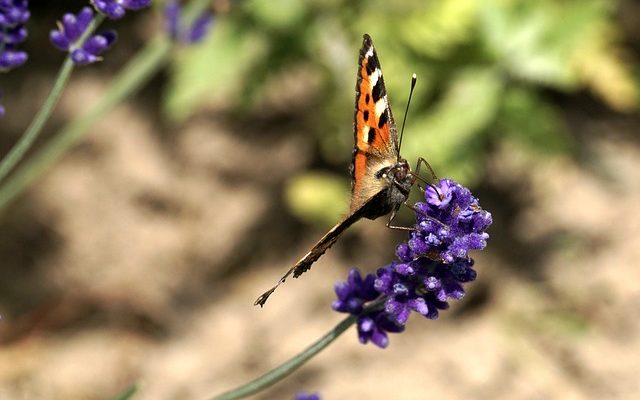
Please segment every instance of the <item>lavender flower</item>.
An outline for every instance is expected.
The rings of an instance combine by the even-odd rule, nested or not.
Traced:
[[[92,36],[88,38],[81,44],[77,43],[89,26],[93,19],[93,12],[89,7],[85,7],[76,15],[69,13],[64,15],[59,25],[57,30],[52,30],[50,34],[50,39],[53,44],[61,50],[70,52],[72,61],[77,65],[86,65],[101,60],[100,54],[110,47],[116,41],[117,35],[115,31],[107,31]]]
[[[460,258],[467,258],[469,250],[479,250],[485,247],[488,234],[483,231],[492,223],[491,214],[483,210],[479,206],[478,199],[474,197],[468,189],[448,179],[443,179],[436,185],[429,186],[425,192],[426,202],[416,203],[415,207],[418,212],[416,228],[411,234],[407,246],[399,247],[397,254],[401,260],[406,262],[421,257],[426,257],[449,264]]]
[[[468,255],[470,250],[479,250],[485,247],[488,235],[484,232],[492,222],[491,215],[480,207],[478,201],[468,189],[445,178],[425,191],[425,202],[416,204],[416,228],[410,233],[408,242],[396,246],[397,261],[377,270],[375,277],[370,273],[363,279],[357,270],[352,270],[346,282],[337,284],[335,290],[338,298],[332,305],[335,311],[351,313],[357,317],[359,339],[363,343],[370,341],[383,348],[388,345],[387,332],[402,332],[412,311],[430,319],[437,319],[440,311],[449,308],[448,300],[460,300],[465,294],[463,284],[475,280],[477,274],[473,268],[474,262]],[[384,308],[368,307],[372,302],[384,302]]]
[[[299,392],[301,393],[296,394],[294,398],[294,400],[320,400],[320,398],[319,394],[315,393],[311,394],[307,394],[303,392]]]
[[[347,281],[338,283],[334,286],[338,299],[333,302],[332,307],[335,311],[350,313],[356,315],[362,313],[364,304],[377,298],[379,294],[374,287],[375,277],[369,273],[363,280],[358,269],[352,269],[349,273]]]
[[[477,274],[473,268],[473,260],[469,258],[456,260],[454,264],[447,264],[431,260],[425,257],[421,257],[409,263],[411,271],[407,273],[405,265],[398,263],[393,263],[378,270],[375,285],[377,291],[386,296],[385,311],[390,318],[397,323],[404,325],[407,321],[412,310],[429,319],[438,319],[439,311],[447,309],[449,300],[460,300],[465,294],[462,284],[475,280]]]
[[[91,0],[91,2],[98,11],[111,19],[116,20],[124,17],[126,10],[139,10],[150,6],[152,0]]]
[[[30,17],[27,0],[0,0],[0,72],[5,72],[21,65],[27,61],[28,55],[23,51],[17,50],[17,45],[23,42],[27,36],[27,31],[24,25]]]
[[[388,345],[388,339],[387,332],[401,332],[404,328],[389,318],[387,314],[379,310],[368,313],[363,312],[365,303],[370,302],[380,297],[380,293],[376,289],[374,285],[376,279],[374,275],[369,274],[363,279],[357,269],[352,269],[349,273],[347,281],[338,283],[334,286],[338,299],[333,302],[332,308],[336,311],[347,313],[357,316],[357,324],[358,336],[361,343],[365,344],[370,341],[379,347],[384,348]]]
[[[188,29],[180,26],[181,6],[177,0],[167,0],[164,15],[165,13],[166,28],[170,38],[173,40],[179,41],[190,44],[196,43],[204,39],[209,31],[213,21],[213,13],[207,11],[201,14],[192,24]]]

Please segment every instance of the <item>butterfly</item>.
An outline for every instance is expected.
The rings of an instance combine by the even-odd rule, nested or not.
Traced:
[[[343,232],[361,218],[373,219],[392,213],[386,227],[409,230],[413,228],[390,225],[398,210],[407,201],[410,191],[417,179],[421,179],[418,174],[421,163],[426,164],[435,179],[433,171],[426,161],[420,157],[414,174],[407,161],[400,156],[400,141],[388,100],[379,60],[371,38],[368,34],[364,34],[360,51],[357,76],[354,121],[354,136],[355,142],[350,169],[352,182],[350,210],[346,217],[325,234],[273,287],[259,297],[253,304],[263,306],[271,294],[292,274],[296,278],[301,275],[335,243]],[[415,85],[415,73],[412,80],[412,90]]]

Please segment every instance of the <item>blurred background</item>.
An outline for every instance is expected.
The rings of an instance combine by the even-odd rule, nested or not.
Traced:
[[[383,227],[386,221],[359,221],[303,278],[287,281],[262,310],[252,305],[256,297],[268,288],[344,214],[348,206],[354,92],[359,48],[365,31],[374,38],[396,120],[402,120],[412,72],[419,75],[401,152],[413,165],[418,156],[426,157],[440,177],[450,177],[470,187],[494,218],[487,249],[475,256],[479,279],[467,287],[468,295],[435,321],[411,318],[405,333],[391,336],[388,349],[359,345],[354,328],[292,376],[255,399],[289,399],[300,390],[321,392],[323,399],[640,399],[640,268],[640,154],[638,101],[640,86],[640,4],[632,0],[434,0],[430,1],[262,0],[235,1],[215,0],[211,5],[216,14],[210,35],[201,44],[174,47],[169,62],[144,88],[101,119],[75,147],[0,212],[0,399],[109,399],[135,381],[141,386],[136,399],[204,398],[250,380],[297,353],[344,318],[330,309],[334,285],[353,266],[369,272],[394,260],[394,248],[406,235]],[[6,114],[0,123],[0,150],[4,155],[18,139],[48,93],[64,56],[48,43],[49,31],[64,12],[77,12],[87,2],[32,2],[26,65],[0,77]],[[119,40],[101,63],[77,70],[36,148],[41,147],[70,121],[88,111],[127,62],[154,37],[163,35],[162,2],[107,26],[118,28]]]

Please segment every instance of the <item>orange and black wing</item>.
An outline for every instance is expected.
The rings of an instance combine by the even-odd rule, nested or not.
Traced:
[[[398,160],[398,148],[396,127],[389,107],[381,69],[371,38],[365,33],[359,60],[358,78],[356,88],[355,133],[355,145],[351,169],[352,179],[352,197],[350,213],[317,242],[309,252],[304,256],[270,289],[259,297],[253,304],[263,306],[271,294],[292,274],[296,278],[308,270],[314,262],[332,246],[346,229],[363,217],[379,216],[388,212],[388,210],[378,210],[380,204],[386,204],[383,198],[388,187],[384,180],[375,177],[375,173],[385,166],[394,165]]]
[[[379,60],[371,38],[368,34],[364,34],[362,47],[360,51],[356,88],[356,93],[354,123],[354,136],[355,142],[351,167],[352,185],[351,213],[360,208],[370,199],[385,187],[381,180],[374,177],[375,173],[385,166],[395,164],[398,160],[399,154],[397,132],[396,126],[392,116]]]

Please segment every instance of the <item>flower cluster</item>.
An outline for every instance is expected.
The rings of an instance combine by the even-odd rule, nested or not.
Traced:
[[[334,310],[357,315],[358,335],[362,343],[371,342],[384,349],[388,344],[387,332],[402,332],[412,310],[430,319],[437,319],[440,310],[449,308],[448,300],[460,300],[465,295],[463,284],[475,280],[474,262],[468,255],[470,250],[479,250],[485,248],[488,235],[484,232],[492,222],[491,214],[481,208],[477,200],[468,189],[448,179],[443,179],[436,185],[431,185],[425,192],[425,201],[415,204],[417,222],[407,242],[397,246],[396,253],[398,260],[363,278],[357,270],[352,270],[347,280],[336,285],[335,290],[338,298],[332,305]]]
[[[181,6],[177,0],[168,0],[166,3],[164,12],[167,32],[172,40],[190,44],[196,43],[204,39],[210,29],[213,19],[213,13],[210,11],[206,11],[196,18],[188,29],[180,26]]]
[[[27,36],[27,31],[24,25],[30,17],[27,0],[0,0],[0,72],[8,71],[25,63],[28,57],[25,51],[17,50],[17,45],[23,42]]]
[[[139,10],[150,6],[152,0],[92,0],[91,2],[99,12],[114,20],[124,17],[127,10]]]
[[[94,35],[79,43],[80,40],[94,18],[93,12],[89,7],[85,7],[76,15],[69,13],[64,15],[57,29],[50,32],[50,39],[53,44],[61,50],[70,52],[72,61],[77,65],[86,65],[101,60],[99,55],[109,48],[113,44],[117,37],[116,31],[107,31]]]

